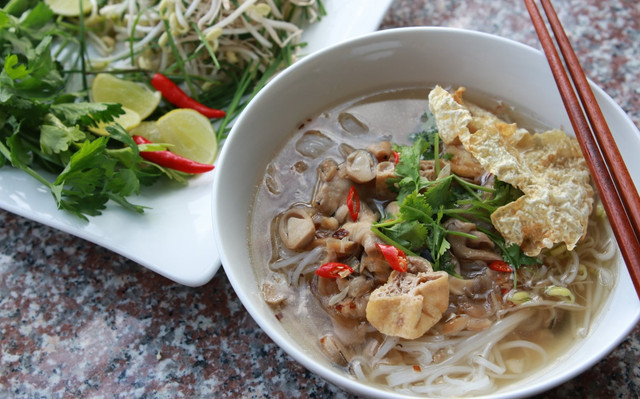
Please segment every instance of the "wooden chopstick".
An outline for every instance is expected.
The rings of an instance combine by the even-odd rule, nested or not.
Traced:
[[[629,215],[633,226],[636,233],[640,232],[640,199],[637,191],[610,131],[609,127],[595,98],[583,70],[555,11],[549,0],[541,0],[541,2],[564,58],[568,69],[593,129],[596,133],[595,137],[605,158],[610,166],[610,170],[622,200]]]
[[[561,24],[549,0],[541,0],[542,4],[568,68],[573,79],[573,83],[569,78],[559,55],[534,0],[524,0],[548,61],[564,104],[599,193],[637,293],[640,298],[640,198],[608,127],[587,80]],[[587,121],[583,109],[587,112],[591,125]],[[575,94],[573,84],[577,90],[581,100]]]

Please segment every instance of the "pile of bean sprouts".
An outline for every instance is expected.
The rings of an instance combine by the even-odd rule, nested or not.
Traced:
[[[105,67],[116,61],[123,61],[131,66],[150,71],[165,71],[170,68],[176,73],[216,80],[225,79],[229,73],[224,71],[230,66],[241,71],[250,64],[262,71],[269,67],[280,52],[287,49],[295,49],[299,44],[303,27],[318,20],[324,11],[320,0],[148,0],[109,0],[103,5],[98,6],[98,0],[91,0],[92,10],[84,22],[93,29],[87,29],[88,38],[98,53],[99,57],[92,57],[91,62],[94,67]]]

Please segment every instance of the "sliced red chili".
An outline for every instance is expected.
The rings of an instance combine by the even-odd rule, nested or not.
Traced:
[[[166,100],[177,107],[184,108],[189,108],[195,110],[209,118],[221,118],[225,116],[225,111],[211,108],[190,97],[176,84],[171,79],[160,73],[155,73],[151,79],[152,86],[161,93]]]
[[[153,162],[161,166],[187,173],[196,174],[204,173],[214,169],[214,165],[201,163],[185,158],[167,150],[160,151],[140,151],[140,156],[148,161]],[[137,145],[146,144],[152,144],[152,142],[141,136],[134,135],[133,138]]]
[[[392,245],[382,244],[377,243],[376,245],[381,252],[384,257],[390,265],[392,269],[401,272],[406,272],[408,268],[408,260],[406,254],[401,250]]]
[[[397,151],[393,151],[393,160],[395,165],[397,165],[398,164],[400,155],[399,154]]]
[[[349,266],[345,264],[337,262],[329,262],[322,265],[316,269],[315,274],[322,277],[334,279],[339,278],[343,278],[354,272],[353,269]]]
[[[358,194],[356,191],[354,186],[352,186],[349,192],[347,199],[347,204],[350,215],[353,221],[356,221],[358,217],[360,209],[360,203]]]
[[[511,266],[506,262],[502,261],[494,261],[489,264],[489,268],[495,271],[509,273],[513,272],[513,270]]]

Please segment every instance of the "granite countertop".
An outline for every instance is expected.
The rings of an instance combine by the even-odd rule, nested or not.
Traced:
[[[119,255],[80,239],[0,210],[0,397],[283,397],[353,397],[308,371],[279,349],[252,320],[234,293],[222,269],[208,284],[195,288],[174,283]],[[640,126],[640,3],[636,0],[557,0],[555,5],[589,77],[599,85],[630,115],[636,126]],[[383,21],[381,28],[417,25],[457,27],[493,33],[540,48],[522,1],[395,0]],[[601,398],[640,398],[640,325],[610,355],[580,376],[540,396],[546,398],[586,397]]]

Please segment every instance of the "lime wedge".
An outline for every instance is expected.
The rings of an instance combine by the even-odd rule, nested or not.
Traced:
[[[44,2],[50,7],[55,14],[65,16],[74,17],[80,15],[80,2],[77,0],[45,0]],[[88,0],[82,0],[82,8],[84,15],[90,12],[92,8],[91,2]]]
[[[129,131],[130,134],[133,135],[141,136],[151,141],[151,142],[158,143],[162,142],[160,131],[155,121],[142,121],[140,124]]]
[[[192,160],[203,163],[212,163],[216,157],[218,146],[216,134],[209,119],[193,109],[174,109],[161,117],[156,123],[159,135],[157,142],[169,143],[173,145],[169,150],[179,155]]]
[[[161,93],[154,91],[143,85],[132,81],[124,80],[110,74],[100,73],[94,78],[91,88],[91,99],[95,102],[120,103],[125,107],[134,111],[139,115],[142,121],[149,116],[157,107],[161,99]]]
[[[121,125],[125,130],[129,131],[141,123],[141,119],[138,113],[130,109],[123,107],[125,113],[115,118],[113,122],[105,123],[99,123],[97,127],[90,127],[89,130],[98,135],[106,136],[110,134],[108,132],[105,127],[111,125],[109,124],[117,123]]]

